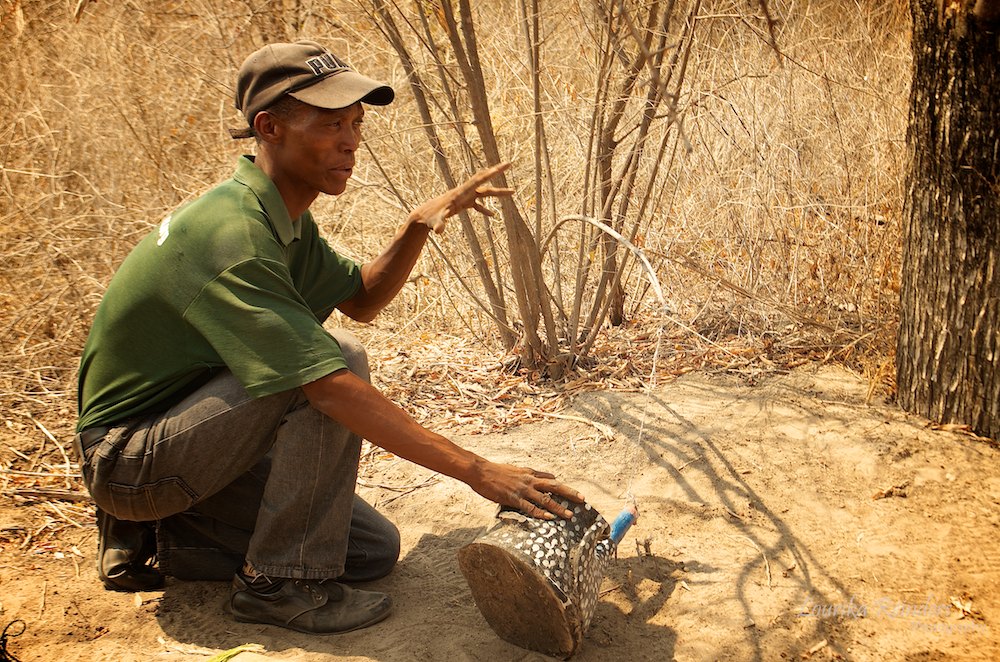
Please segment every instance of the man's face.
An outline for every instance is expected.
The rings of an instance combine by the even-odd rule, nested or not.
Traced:
[[[291,185],[337,196],[344,192],[355,162],[355,153],[361,141],[361,127],[365,111],[360,102],[346,108],[334,110],[323,109],[307,106],[282,122],[282,141],[275,155],[280,162],[281,172]]]

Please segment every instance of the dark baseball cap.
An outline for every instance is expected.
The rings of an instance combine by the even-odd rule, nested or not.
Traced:
[[[292,43],[276,43],[267,45],[248,56],[241,66],[237,77],[236,106],[244,115],[251,128],[257,114],[287,94],[307,104],[326,109],[336,109],[348,107],[359,101],[374,105],[387,105],[394,100],[394,92],[391,87],[357,73],[345,62],[316,42],[302,40]],[[251,131],[232,131],[234,137],[248,137],[253,135]]]

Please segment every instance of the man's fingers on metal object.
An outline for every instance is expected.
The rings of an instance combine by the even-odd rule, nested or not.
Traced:
[[[553,498],[551,494],[546,492],[542,494],[541,505],[549,512],[567,519],[571,518],[574,513],[570,510],[565,508]]]
[[[533,517],[547,519],[552,519],[553,517],[551,513],[527,499],[522,499],[522,504],[520,508],[523,512]]]
[[[533,512],[533,516],[549,520],[554,519],[555,515],[547,508],[538,507],[533,505],[532,508]]]
[[[557,481],[553,481],[550,488],[548,488],[551,492],[575,502],[584,502],[584,497],[578,491]]]
[[[565,508],[548,493],[543,494],[543,505],[549,512],[567,519],[572,518],[573,514],[571,510]]]

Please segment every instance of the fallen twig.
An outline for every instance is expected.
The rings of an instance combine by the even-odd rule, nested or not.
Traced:
[[[614,429],[607,425],[583,417],[571,415],[554,413],[542,411],[537,411],[538,414],[545,417],[579,422],[591,425],[597,429],[608,440],[612,440],[615,435]]]
[[[69,517],[57,506],[51,501],[44,502],[44,506],[55,513],[59,517],[76,528],[84,528],[83,526]]]
[[[760,553],[763,559],[765,564],[768,588],[772,588],[772,578],[768,559],[761,549],[752,539],[747,536],[735,535],[730,534],[730,537],[734,539],[742,539],[746,541]]]
[[[53,478],[64,478],[65,476],[60,473],[37,471],[30,471],[10,469],[0,467],[0,474],[5,474],[25,476],[29,476]]]
[[[39,609],[38,616],[41,621],[45,608],[47,588],[47,580],[43,580],[42,592],[41,596]]]
[[[44,499],[51,499],[67,501],[89,501],[92,497],[85,492],[59,489],[33,488],[20,488],[12,490],[11,494],[25,498]]]
[[[71,469],[71,462],[63,446],[51,432],[40,422],[34,418],[29,416],[29,418],[45,435],[49,439],[54,443],[64,459],[66,468],[65,472],[66,478],[72,478]]]
[[[816,653],[824,648],[828,645],[828,641],[824,639],[819,642],[813,646],[807,651],[800,654],[801,659],[809,659]]]
[[[357,484],[371,488],[380,488],[395,491],[408,493],[413,490],[439,482],[438,474],[434,474],[420,483],[405,485],[391,485],[379,483],[372,483],[358,478]]]
[[[599,592],[599,597],[602,597],[617,590],[621,588],[621,583],[603,590]]]
[[[421,484],[415,485],[405,491],[382,502],[381,505],[386,505],[411,493],[423,487],[439,482],[436,478],[436,474]]]
[[[703,459],[703,456],[698,456],[691,460],[690,460],[682,465],[675,470],[679,472],[682,470],[693,463]]]

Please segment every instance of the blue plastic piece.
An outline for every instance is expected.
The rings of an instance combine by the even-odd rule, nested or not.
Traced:
[[[616,546],[621,541],[628,530],[636,520],[636,514],[631,508],[626,508],[620,512],[611,525],[610,538]]]

